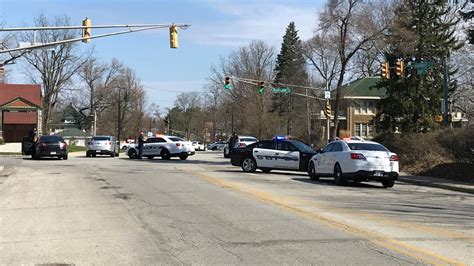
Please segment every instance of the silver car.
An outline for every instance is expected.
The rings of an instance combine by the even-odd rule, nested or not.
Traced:
[[[119,155],[119,146],[116,141],[116,139],[112,136],[93,136],[88,142],[86,146],[86,156],[89,157],[94,157],[98,154],[103,155],[108,155],[112,157],[118,157]]]

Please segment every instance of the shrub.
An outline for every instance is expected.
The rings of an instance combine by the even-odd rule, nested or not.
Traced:
[[[391,151],[397,153],[400,159],[400,167],[403,171],[420,174],[435,173],[431,170],[439,166],[446,165],[450,165],[450,167],[461,166],[465,168],[465,166],[474,163],[474,134],[470,133],[468,128],[458,128],[456,129],[448,129],[425,133],[398,134],[388,133],[377,136],[374,140],[381,143]],[[441,177],[446,177],[446,173]],[[441,173],[443,171],[434,171]]]

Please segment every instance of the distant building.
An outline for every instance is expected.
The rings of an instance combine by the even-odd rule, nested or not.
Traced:
[[[80,129],[76,128],[67,128],[53,135],[62,136],[68,145],[85,146],[87,142],[92,136],[89,134]]]
[[[373,120],[377,112],[376,105],[386,94],[386,89],[376,89],[375,86],[381,79],[377,77],[363,77],[344,85],[341,89],[341,98],[339,116],[339,137],[359,136],[368,139],[374,138],[374,122]],[[326,124],[325,122],[326,118],[321,110],[320,119],[323,123],[323,128]],[[335,95],[335,91],[333,91],[331,97],[331,106],[334,106]],[[334,109],[331,115],[331,128],[334,127],[332,120],[334,116]]]
[[[0,84],[0,139],[2,139],[6,142],[21,142],[23,136],[27,136],[29,132],[36,127],[38,130],[39,135],[41,135],[43,102],[40,85],[20,84]]]

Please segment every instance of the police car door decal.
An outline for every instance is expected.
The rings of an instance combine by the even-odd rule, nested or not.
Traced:
[[[286,142],[280,142],[282,143],[277,143],[277,147],[278,149],[275,154],[275,168],[288,169],[299,169],[300,153],[300,152],[293,147],[289,145],[288,146]]]

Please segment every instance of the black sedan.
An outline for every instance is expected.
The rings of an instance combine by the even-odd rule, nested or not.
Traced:
[[[259,169],[266,173],[272,170],[282,170],[307,171],[310,158],[318,153],[302,142],[297,140],[287,140],[275,139],[273,140],[266,140],[257,142],[245,147],[234,149],[231,154],[231,163],[235,166],[241,166],[244,172],[254,172]]]
[[[31,155],[33,159],[38,159],[42,157],[57,157],[60,159],[68,160],[68,155],[67,144],[61,136],[56,136],[46,135],[40,137],[38,141],[33,146],[31,151]]]

